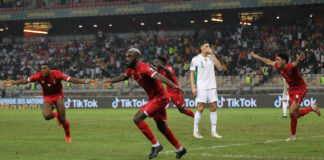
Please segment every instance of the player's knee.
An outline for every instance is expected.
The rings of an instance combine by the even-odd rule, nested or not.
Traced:
[[[65,123],[66,119],[65,116],[59,116],[59,118],[58,116],[59,120],[62,124]]]
[[[167,129],[167,125],[166,125],[165,121],[158,121],[156,122],[158,130],[163,133],[165,133]]]
[[[139,124],[140,123],[140,119],[135,117],[134,117],[133,121],[135,124]]]
[[[51,120],[52,118],[52,117],[49,113],[48,115],[44,115],[44,119],[47,120]]]

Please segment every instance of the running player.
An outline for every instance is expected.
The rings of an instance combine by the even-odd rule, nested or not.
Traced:
[[[306,84],[303,79],[299,72],[298,67],[303,60],[304,60],[305,56],[303,52],[297,55],[297,60],[293,63],[288,63],[288,56],[285,54],[279,54],[275,62],[271,60],[261,57],[252,52],[251,51],[251,56],[256,59],[268,65],[273,66],[277,69],[284,78],[286,81],[289,87],[289,104],[290,108],[291,130],[291,136],[285,141],[292,141],[296,140],[297,119],[307,114],[312,111],[314,111],[319,117],[320,115],[320,111],[316,103],[315,104],[311,104],[311,106],[303,109],[300,109],[300,105],[302,102],[306,94]]]
[[[181,145],[177,139],[173,134],[167,123],[167,114],[165,108],[169,102],[169,97],[162,84],[163,83],[176,89],[180,94],[185,92],[178,86],[165,77],[161,75],[156,71],[149,65],[140,61],[141,52],[135,48],[130,48],[126,53],[126,64],[128,68],[126,71],[126,73],[114,78],[110,79],[104,81],[104,85],[107,87],[114,83],[126,80],[131,77],[136,80],[138,84],[142,86],[148,95],[150,100],[143,106],[140,109],[134,116],[134,122],[141,131],[152,144],[151,152],[149,155],[149,160],[157,156],[159,152],[163,149],[162,145],[158,142],[147,124],[144,120],[148,117],[153,118],[156,124],[158,129],[169,141],[176,149],[176,158],[181,158],[187,152],[185,148]]]
[[[154,62],[155,67],[157,67],[157,72],[164,76],[170,80],[175,84],[178,86],[179,86],[177,81],[176,79],[175,72],[172,66],[166,65],[166,58],[159,56]],[[167,90],[168,94],[171,99],[171,100],[176,106],[180,112],[189,116],[194,117],[194,113],[189,109],[188,108],[186,109],[184,105],[184,100],[182,94],[181,94],[175,89],[169,86],[167,86]]]
[[[43,111],[43,115],[46,120],[50,120],[56,117],[60,126],[61,124],[65,132],[66,138],[66,142],[71,142],[70,127],[69,123],[66,119],[65,115],[65,111],[63,91],[62,87],[61,80],[68,81],[73,83],[94,85],[96,82],[92,80],[84,80],[63,75],[59,70],[51,70],[48,64],[46,63],[41,65],[41,71],[32,76],[27,79],[25,79],[14,81],[10,80],[6,82],[4,82],[4,86],[8,87],[13,85],[20,84],[24,84],[37,81],[41,84],[43,90],[42,94],[44,98]],[[53,113],[54,105],[57,111]]]

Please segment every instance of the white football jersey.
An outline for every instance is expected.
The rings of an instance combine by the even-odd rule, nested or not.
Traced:
[[[196,72],[196,80],[197,90],[213,89],[217,88],[215,74],[214,63],[212,60],[211,54],[210,56],[208,53],[206,57],[204,57],[200,54],[192,58],[190,69],[190,70]]]

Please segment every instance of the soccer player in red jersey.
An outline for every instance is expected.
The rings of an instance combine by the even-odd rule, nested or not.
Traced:
[[[104,80],[104,86],[110,86],[111,84],[129,79],[130,77],[137,81],[137,83],[143,87],[149,97],[149,101],[143,106],[140,109],[134,116],[134,122],[141,131],[152,144],[151,152],[149,155],[149,160],[157,156],[159,152],[163,149],[162,145],[158,142],[147,124],[144,120],[148,117],[153,118],[156,123],[158,129],[168,140],[177,150],[176,154],[176,158],[181,158],[187,151],[179,142],[172,132],[168,125],[167,120],[167,114],[165,108],[169,102],[169,97],[167,93],[163,87],[162,82],[174,88],[179,92],[183,94],[184,92],[181,88],[165,77],[161,75],[156,71],[149,65],[140,61],[141,52],[135,48],[130,48],[126,53],[126,64],[128,68],[126,71],[126,73],[114,78],[110,79]]]
[[[164,76],[170,80],[175,84],[178,86],[180,86],[179,85],[176,79],[174,68],[168,65],[166,65],[166,61],[168,61],[163,57],[159,56],[154,62],[155,67],[157,67],[157,72]],[[176,89],[169,86],[167,86],[167,92],[172,101],[176,106],[180,112],[189,116],[194,117],[194,113],[189,109],[188,108],[186,109],[184,105],[184,100],[182,94],[179,93]]]
[[[92,80],[85,80],[74,78],[67,76],[63,75],[59,70],[51,70],[48,64],[45,63],[41,65],[41,71],[32,76],[27,79],[25,79],[14,81],[10,80],[6,82],[4,82],[4,86],[8,87],[13,85],[20,84],[25,84],[31,82],[38,81],[41,85],[43,90],[42,94],[44,98],[43,111],[43,115],[46,120],[50,120],[56,117],[59,125],[62,125],[66,135],[66,142],[71,142],[70,130],[69,123],[65,117],[65,111],[63,91],[62,87],[61,80],[68,81],[73,83],[94,85],[96,82]],[[55,105],[57,112],[52,112]]]
[[[305,57],[304,53],[301,53],[297,55],[297,59],[296,61],[292,63],[288,63],[288,56],[285,54],[279,54],[275,62],[265,58],[259,56],[252,52],[251,51],[251,56],[256,59],[263,62],[268,65],[273,66],[277,69],[284,78],[289,86],[289,93],[288,91],[289,97],[290,114],[291,124],[291,136],[285,141],[291,141],[296,140],[297,119],[307,114],[312,111],[314,111],[319,117],[320,115],[320,111],[316,103],[311,105],[310,107],[307,107],[303,109],[299,109],[304,97],[305,97],[306,93],[306,84],[303,79],[298,69],[298,67]]]

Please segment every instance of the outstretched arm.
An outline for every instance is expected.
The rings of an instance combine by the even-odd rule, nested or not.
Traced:
[[[250,53],[252,57],[258,60],[263,62],[264,63],[271,66],[274,66],[274,61],[271,60],[266,58],[261,57],[252,52]]]
[[[19,80],[13,81],[14,80],[9,80],[3,83],[3,86],[8,87],[9,87],[13,85],[20,84],[24,84],[28,83],[28,80],[26,79],[21,79],[23,80]]]
[[[305,59],[305,56],[303,52],[301,52],[301,53],[297,55],[297,60],[293,63],[293,67],[299,66],[301,62]]]
[[[103,85],[107,87],[110,87],[108,86],[112,85],[112,83],[115,83],[129,79],[130,78],[125,75],[125,74],[121,74],[120,76],[112,78],[113,79],[106,79],[103,81]]]
[[[159,74],[159,73],[155,73],[157,74],[154,74],[153,79],[155,79],[163,83],[165,83],[165,84],[174,88],[182,94],[184,94],[184,90],[175,84],[171,81],[165,77]]]
[[[87,78],[87,80],[75,78],[71,78],[70,77],[69,82],[80,84],[84,84],[95,85],[97,82],[93,80],[88,80]]]

